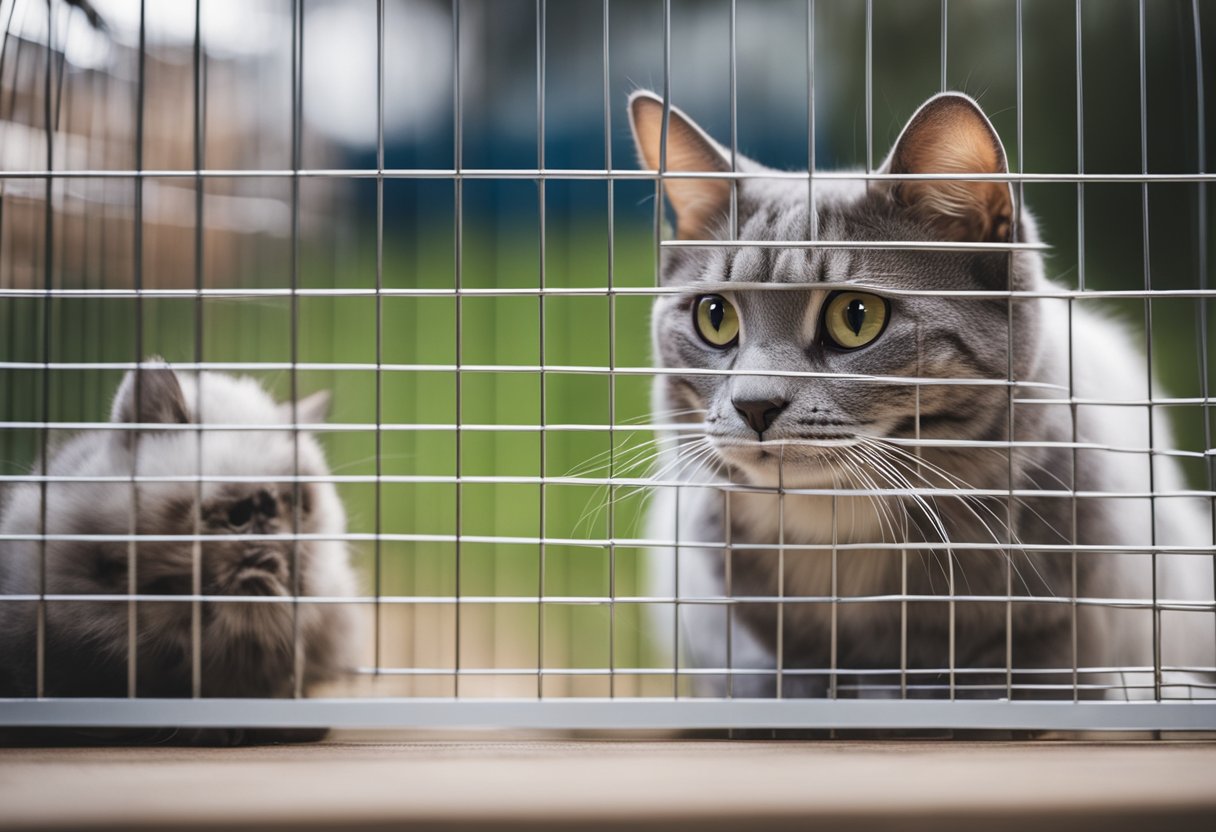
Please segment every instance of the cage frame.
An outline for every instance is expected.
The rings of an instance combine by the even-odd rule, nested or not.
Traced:
[[[666,170],[666,130],[671,110],[671,0],[663,0],[663,158],[657,171],[613,168],[611,149],[610,0],[602,0],[605,169],[548,169],[545,164],[546,0],[536,0],[537,168],[464,168],[461,76],[461,0],[451,0],[454,134],[452,169],[393,169],[385,166],[385,0],[376,0],[376,169],[307,169],[302,167],[304,0],[292,0],[291,168],[282,170],[215,170],[206,168],[201,0],[195,0],[193,170],[146,170],[143,164],[145,0],[141,4],[135,168],[55,170],[53,130],[47,129],[47,170],[0,171],[0,179],[46,181],[46,284],[42,289],[0,287],[0,298],[45,299],[48,348],[51,301],[57,298],[192,299],[201,321],[204,298],[285,298],[291,304],[291,360],[286,362],[220,362],[203,360],[202,328],[197,329],[194,360],[173,366],[188,371],[286,370],[293,404],[297,400],[298,372],[363,371],[375,373],[375,423],[326,424],[323,430],[375,432],[376,468],[373,475],[327,475],[324,481],[374,484],[374,532],[341,535],[373,546],[374,595],[307,598],[308,603],[381,604],[452,604],[457,609],[452,698],[303,698],[299,671],[295,674],[295,699],[201,699],[200,605],[233,599],[201,591],[201,542],[217,538],[198,529],[188,540],[194,545],[193,589],[189,596],[143,596],[136,591],[133,568],[129,593],[115,596],[56,595],[7,596],[7,600],[38,601],[38,695],[34,699],[0,700],[0,726],[157,726],[566,729],[1008,729],[1009,730],[1216,731],[1216,701],[1163,700],[1159,616],[1164,609],[1211,611],[1216,619],[1216,602],[1182,602],[1158,597],[1154,578],[1152,599],[1057,598],[970,596],[956,593],[952,580],[948,596],[931,596],[932,600],[1072,604],[1075,657],[1076,608],[1087,603],[1141,606],[1153,611],[1154,658],[1152,666],[1125,669],[1153,673],[1154,701],[1096,702],[1077,699],[1082,669],[1073,661],[1073,701],[956,700],[952,625],[950,666],[922,672],[949,672],[949,699],[852,700],[835,698],[836,655],[834,637],[831,667],[805,672],[831,675],[833,696],[827,699],[698,699],[678,696],[681,678],[700,673],[725,674],[729,686],[739,672],[730,662],[730,616],[736,603],[838,604],[879,600],[832,595],[743,597],[730,593],[730,554],[750,545],[730,541],[552,537],[546,534],[546,486],[601,484],[612,494],[620,487],[675,487],[688,483],[619,476],[611,466],[605,478],[553,477],[546,474],[544,437],[553,432],[654,430],[678,426],[617,424],[614,386],[611,384],[608,424],[547,424],[544,381],[549,373],[623,375],[760,375],[756,370],[678,370],[622,366],[617,362],[614,323],[617,297],[658,297],[679,288],[617,286],[614,277],[613,188],[618,181],[654,181],[655,274],[663,251],[687,247],[881,248],[937,251],[1045,250],[1039,243],[823,242],[812,224],[810,240],[740,241],[737,239],[737,184],[749,178],[806,180],[810,205],[817,181],[959,180],[1009,182],[1022,203],[1022,185],[1034,183],[1076,184],[1078,210],[1079,288],[1047,291],[927,291],[932,296],[1014,299],[1054,298],[1068,301],[1070,325],[1075,301],[1106,299],[1144,300],[1149,394],[1143,401],[1077,398],[1070,387],[1049,398],[1017,398],[1017,390],[1037,384],[1014,378],[1012,365],[1006,379],[856,377],[857,382],[913,385],[978,384],[1005,387],[1011,418],[1016,405],[1067,404],[1073,411],[1073,467],[1078,449],[1206,458],[1207,490],[1162,491],[1154,487],[1151,466],[1147,492],[1078,491],[1055,495],[1080,499],[1203,497],[1210,501],[1216,531],[1216,449],[1212,447],[1210,419],[1204,418],[1206,453],[1150,448],[1119,448],[1077,441],[1075,411],[1079,404],[1146,407],[1151,426],[1157,405],[1199,405],[1207,415],[1216,403],[1208,388],[1206,311],[1216,289],[1207,288],[1207,186],[1216,175],[1205,171],[1203,65],[1198,0],[1192,0],[1198,94],[1199,169],[1193,173],[1149,173],[1148,162],[1145,0],[1139,0],[1140,174],[1102,174],[1084,172],[1080,0],[1076,0],[1078,173],[1024,173],[1022,151],[1022,0],[1016,0],[1018,171],[1003,174],[889,174],[876,171],[873,154],[873,0],[865,0],[866,60],[865,62],[866,167],[862,172],[815,171],[815,0],[807,0],[808,172],[765,172],[761,174],[737,171],[736,0],[730,0],[730,172],[690,174]],[[42,696],[47,602],[79,600],[127,601],[131,623],[139,602],[151,599],[191,604],[192,626],[192,699],[135,698],[135,626],[129,627],[128,670],[131,699],[56,699]],[[209,178],[278,178],[291,183],[291,285],[283,290],[203,287],[203,182]],[[614,622],[618,605],[670,602],[677,611],[671,666],[645,671],[672,677],[671,699],[615,696],[617,674],[639,674],[644,668],[621,668],[609,648],[608,667],[573,670],[543,667],[545,603],[606,605]],[[122,180],[134,183],[135,247],[134,289],[56,289],[50,281],[54,239],[51,203],[55,182],[67,179]],[[300,286],[300,183],[306,179],[370,179],[376,181],[375,288],[313,289]],[[537,285],[529,288],[477,288],[462,285],[463,189],[466,181],[517,180],[537,183],[540,260]],[[384,190],[386,180],[451,181],[454,195],[454,284],[452,289],[384,287]],[[494,669],[461,667],[460,606],[471,603],[535,604],[538,613],[536,670],[520,668],[518,672],[536,672],[536,699],[475,699],[461,696],[460,681],[465,674],[494,674]],[[609,239],[607,285],[588,289],[545,285],[545,191],[547,181],[589,180],[606,183]],[[1085,288],[1084,187],[1090,183],[1140,184],[1143,202],[1144,290],[1102,291]],[[195,286],[193,289],[144,288],[140,244],[143,185],[151,179],[190,179],[195,183]],[[646,546],[723,549],[727,553],[727,598],[618,594],[615,579],[616,548]],[[1200,288],[1184,290],[1152,289],[1148,248],[1148,186],[1157,182],[1199,185]],[[463,361],[462,300],[481,297],[536,297],[540,334],[537,364],[476,364]],[[313,298],[369,297],[375,301],[375,361],[372,364],[298,361],[299,300]],[[452,297],[455,306],[455,361],[449,364],[394,364],[383,360],[384,298]],[[1152,393],[1152,299],[1193,298],[1199,310],[1200,397],[1157,396]],[[607,363],[602,366],[549,364],[545,360],[545,300],[550,297],[606,297],[610,337]],[[732,238],[719,241],[663,239],[664,183],[682,178],[723,178],[731,183]],[[463,533],[461,490],[466,484],[518,482],[539,487],[539,534],[535,538]],[[381,593],[381,542],[403,540],[454,544],[456,592],[451,596],[392,596]],[[534,375],[540,382],[540,416],[536,424],[523,425],[465,423],[461,401],[461,373],[494,372]],[[535,545],[539,550],[539,585],[535,596],[461,594],[462,543]],[[444,484],[456,488],[456,533],[452,535],[384,534],[382,483]],[[453,373],[457,381],[454,424],[386,424],[382,402],[385,380],[396,373]],[[478,431],[540,431],[540,475],[534,477],[467,476],[462,469],[462,436]],[[383,434],[391,431],[449,430],[455,434],[455,476],[408,476],[383,474],[380,457]],[[588,546],[606,549],[611,566],[606,596],[552,596],[545,593],[545,562],[547,545]],[[727,668],[682,668],[678,609],[682,604],[724,604],[727,612]],[[74,478],[52,477],[45,472],[46,438],[52,430],[130,430],[136,437],[151,425],[61,421],[0,421],[0,429],[38,429],[42,434],[43,467],[37,474],[0,475],[0,483],[37,483],[46,502],[46,485]],[[972,548],[1216,556],[1216,546],[972,544]],[[544,677],[568,673],[608,675],[610,697],[566,698],[544,696]],[[49,373],[58,370],[136,371],[144,368],[138,335],[135,360],[127,362],[0,361],[0,369]],[[155,535],[5,535],[4,540],[104,540],[128,543],[131,565],[138,540],[155,540]],[[839,553],[864,545],[776,543],[750,546],[775,551],[830,550],[834,566]],[[949,490],[949,494],[1007,498],[1044,495],[1042,490]],[[45,104],[49,126],[55,3],[48,3],[48,65]],[[947,0],[941,0],[941,89],[946,89]],[[179,425],[180,430],[282,430],[283,426]],[[374,674],[395,672],[381,665],[381,615],[375,615]],[[780,504],[786,494],[853,494],[847,489],[778,488]],[[80,480],[135,485],[165,480],[131,475]],[[1013,695],[1011,627],[1006,628],[1006,693]],[[908,541],[880,545],[903,553],[933,545]],[[780,641],[775,672],[779,691],[782,676],[800,671],[782,667]],[[1036,446],[1009,438],[992,446],[1007,449]],[[787,283],[748,287],[752,291],[796,289]],[[299,605],[302,595],[256,601]],[[778,375],[840,378],[839,374],[777,372]],[[907,594],[882,597],[903,604],[923,599]],[[920,672],[901,667],[901,691],[906,695],[909,675]],[[293,436],[317,426],[300,423],[293,412]],[[310,480],[298,473],[288,479],[295,490]],[[722,486],[727,501],[742,485]],[[295,627],[297,662],[301,660],[300,633]],[[293,544],[310,539],[307,535],[287,535]],[[435,667],[396,670],[430,673]],[[200,493],[207,476],[194,477]]]

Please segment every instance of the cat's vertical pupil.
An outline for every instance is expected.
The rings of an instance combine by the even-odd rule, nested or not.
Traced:
[[[718,300],[713,300],[710,305],[709,314],[711,323],[715,331],[720,331],[722,323],[725,317],[725,311],[723,303]]]
[[[866,312],[865,303],[859,299],[854,299],[848,305],[845,310],[845,317],[848,327],[852,330],[855,335],[859,335],[865,320]]]

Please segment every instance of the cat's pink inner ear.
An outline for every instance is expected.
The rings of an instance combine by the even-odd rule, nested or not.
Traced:
[[[698,126],[674,106],[669,113],[666,158],[661,153],[662,141],[663,103],[661,99],[645,92],[637,92],[631,99],[629,108],[631,124],[642,164],[648,169],[659,170],[662,162],[666,172],[695,173],[699,172],[722,173],[730,170],[729,162],[715,142]],[[730,198],[730,182],[722,178],[710,179],[681,178],[664,180],[664,192],[674,208],[677,219],[677,236],[682,239],[703,239],[711,233],[712,226],[728,214]]]
[[[978,106],[968,97],[957,94],[946,94],[930,100],[912,118],[894,148],[888,164],[890,173],[1006,173],[1007,169],[1004,151],[999,138]],[[956,180],[898,182],[892,190],[897,199],[930,223],[948,240],[979,242],[1008,242],[1012,227],[1013,203],[1009,183]]]

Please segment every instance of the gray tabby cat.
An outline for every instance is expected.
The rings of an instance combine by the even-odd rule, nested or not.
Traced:
[[[1117,697],[1154,695],[1154,593],[1172,608],[1158,614],[1162,696],[1210,695],[1191,668],[1216,664],[1211,609],[1185,609],[1213,598],[1212,510],[1202,497],[1114,495],[1178,492],[1185,484],[1174,458],[1115,449],[1174,448],[1168,424],[1159,411],[1151,424],[1145,406],[1077,405],[1074,424],[1068,396],[1132,402],[1148,397],[1144,358],[1122,326],[1094,315],[1084,301],[1000,297],[1001,291],[1053,292],[1039,252],[899,250],[873,247],[666,247],[660,281],[683,291],[658,297],[653,310],[653,347],[658,367],[689,370],[656,376],[653,392],[655,421],[690,425],[663,435],[659,480],[685,485],[655,488],[648,537],[682,544],[652,551],[653,591],[662,597],[737,599],[728,618],[726,604],[682,604],[679,623],[659,615],[657,639],[679,653],[682,667],[727,668],[748,672],[699,675],[701,695],[773,696],[779,657],[785,696],[825,696],[834,660],[838,695],[900,695],[900,662],[908,669],[908,696],[945,696],[952,682],[960,696],[1004,696],[1008,657],[1014,684],[1072,685],[1072,668],[1138,667],[1134,672],[1080,674],[1081,687],[1118,688]],[[737,181],[737,228],[743,241],[819,240],[1037,243],[1037,225],[1004,181],[817,180],[815,223],[809,223],[806,180],[749,178]],[[962,94],[941,94],[927,101],[909,120],[880,173],[1006,173],[1003,144],[975,101]],[[667,178],[664,185],[681,240],[727,240],[732,232],[730,179]],[[665,163],[669,172],[729,172],[731,155],[679,110],[670,109]],[[643,166],[658,170],[664,105],[643,90],[630,99],[631,123]],[[1101,551],[1103,546],[1207,546],[1207,554],[1157,554],[1135,553]],[[762,174],[769,169],[739,156],[738,170]],[[1124,605],[1071,603],[1075,598],[1124,600]],[[988,297],[936,296],[937,292],[992,292]],[[911,378],[944,379],[944,383],[898,383]],[[901,490],[877,497],[852,491]]]
[[[112,407],[112,423],[188,424],[204,417],[209,424],[285,425],[284,430],[208,430],[201,434],[188,430],[143,430],[136,444],[129,430],[82,432],[50,455],[46,471],[53,477],[125,477],[131,475],[186,480],[141,482],[132,505],[132,487],[125,483],[53,482],[46,486],[45,529],[52,535],[195,535],[196,522],[203,535],[285,535],[293,527],[293,472],[318,478],[329,472],[316,438],[304,432],[293,442],[291,404],[277,404],[254,379],[209,372],[181,376],[158,362],[124,378]],[[293,603],[204,602],[200,630],[202,695],[210,697],[283,697],[293,691],[294,636]],[[344,545],[340,540],[301,540],[294,555],[288,539],[217,540],[200,544],[202,593],[219,596],[291,596],[297,583],[302,596],[353,596],[356,585]],[[127,696],[128,605],[125,601],[47,601],[45,637],[45,695],[50,696]],[[190,696],[192,666],[191,604],[144,600],[136,606],[137,695],[155,697]],[[62,595],[125,595],[128,591],[128,542],[49,541],[45,548],[45,592]],[[300,603],[297,608],[305,687],[333,678],[353,663],[354,623],[346,605]],[[0,601],[0,696],[31,696],[35,692],[36,602]],[[194,544],[188,540],[139,541],[135,560],[137,591],[142,595],[189,595],[193,588]],[[298,514],[301,534],[341,537],[345,530],[344,510],[333,485],[327,482],[300,482]],[[38,541],[0,541],[0,596],[39,594],[41,557]],[[26,483],[12,488],[0,508],[0,535],[36,535],[42,527],[40,486]],[[321,393],[299,401],[296,410],[300,423],[324,421],[329,394]],[[199,502],[195,476],[206,475]],[[240,739],[239,731],[220,740]]]

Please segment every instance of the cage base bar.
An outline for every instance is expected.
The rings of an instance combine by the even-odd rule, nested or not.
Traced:
[[[35,699],[0,701],[0,727],[302,727],[428,729],[654,729],[659,730],[748,728],[767,729],[864,729],[897,730],[925,729],[990,730],[1216,731],[1216,702],[1099,702],[842,700],[788,699],[680,700],[587,698],[538,700],[401,698],[383,699],[261,699]]]

